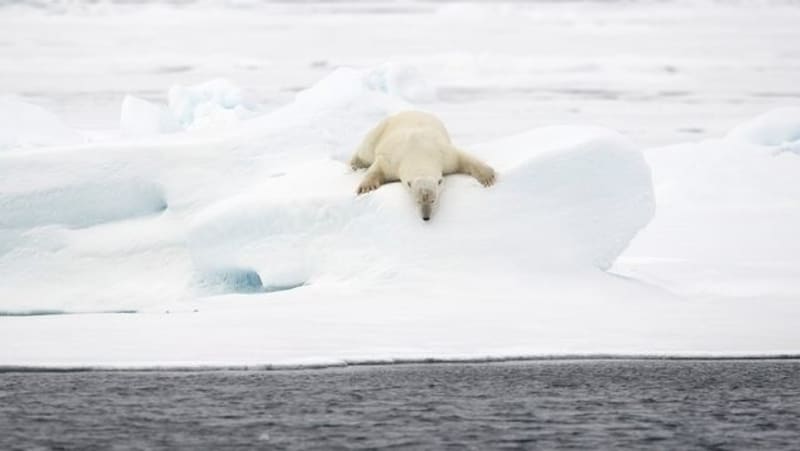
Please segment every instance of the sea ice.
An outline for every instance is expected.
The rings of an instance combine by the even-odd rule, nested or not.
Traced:
[[[412,107],[395,88],[385,89],[361,70],[338,69],[284,107],[242,121],[205,115],[216,134],[179,133],[144,141],[79,144],[0,154],[0,343],[0,365],[146,366],[340,364],[350,362],[600,353],[647,354],[724,354],[797,352],[798,291],[798,155],[774,150],[793,143],[797,132],[785,113],[767,115],[721,139],[641,151],[620,134],[604,128],[569,126],[545,127],[479,144],[457,142],[498,169],[498,183],[487,190],[465,175],[449,177],[433,222],[421,222],[404,187],[393,183],[362,197],[353,193],[362,174],[352,172],[345,162],[365,132],[386,114]],[[194,93],[175,103],[180,118],[196,123],[198,111]],[[41,311],[76,313],[136,310],[136,315],[95,314],[25,317],[7,315]],[[236,95],[209,99],[214,109],[240,104]]]

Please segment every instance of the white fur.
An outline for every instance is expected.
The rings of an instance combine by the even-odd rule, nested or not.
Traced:
[[[385,183],[400,181],[410,189],[419,207],[422,218],[428,221],[438,200],[445,175],[462,173],[473,176],[484,186],[491,186],[495,180],[495,172],[491,167],[453,146],[448,133],[442,122],[431,114],[414,111],[408,111],[386,118],[368,133],[350,161],[353,169],[367,168],[364,178],[357,190],[359,195],[376,189]]]

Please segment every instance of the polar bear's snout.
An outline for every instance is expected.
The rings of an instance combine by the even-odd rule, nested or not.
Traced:
[[[424,204],[420,206],[421,210],[421,214],[422,218],[424,221],[428,221],[430,218],[432,211],[432,205],[428,204]]]
[[[441,185],[435,177],[420,177],[413,180],[409,185],[413,196],[419,208],[422,219],[426,221],[430,220],[432,214],[438,200],[439,190]]]

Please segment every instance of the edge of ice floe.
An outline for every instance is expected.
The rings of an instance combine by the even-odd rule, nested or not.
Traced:
[[[750,353],[724,352],[608,353],[569,353],[467,357],[423,357],[372,359],[336,359],[302,362],[241,364],[227,363],[210,363],[196,364],[185,362],[144,363],[130,364],[74,364],[70,365],[50,364],[8,364],[0,365],[0,373],[27,372],[52,372],[57,373],[80,372],[156,372],[160,371],[177,372],[244,371],[267,371],[316,370],[355,367],[378,367],[403,365],[446,364],[492,364],[503,363],[629,361],[755,361],[778,360],[800,360],[800,351],[776,351],[756,354]]]

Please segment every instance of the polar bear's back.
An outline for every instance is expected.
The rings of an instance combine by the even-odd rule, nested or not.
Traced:
[[[401,131],[406,132],[410,130],[419,129],[423,132],[432,137],[437,135],[445,140],[449,143],[450,140],[449,135],[443,123],[435,116],[429,113],[418,111],[404,111],[396,114],[387,118],[383,134],[386,137],[394,132]]]
[[[376,154],[382,154],[388,157],[395,153],[406,153],[412,149],[424,152],[434,152],[451,145],[450,138],[445,126],[438,118],[431,114],[417,111],[408,111],[396,114],[386,119],[384,123],[382,132],[376,146]]]
[[[403,175],[438,175],[454,172],[459,165],[459,151],[453,147],[448,133],[443,123],[431,114],[415,111],[407,111],[390,116],[382,121],[366,135],[351,161],[352,167],[373,167],[380,172],[385,183],[402,179]]]

